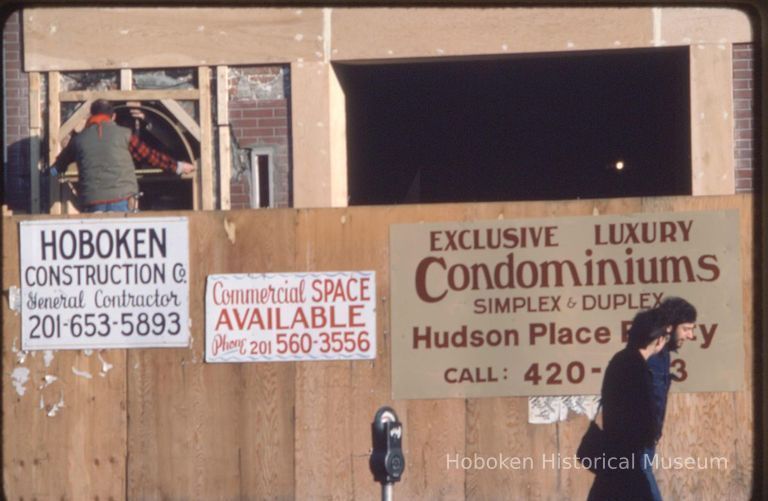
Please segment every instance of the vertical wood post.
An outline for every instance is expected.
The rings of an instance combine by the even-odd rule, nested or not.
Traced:
[[[231,145],[228,102],[228,66],[216,66],[217,84],[217,110],[218,140],[219,178],[220,210],[228,210],[231,208],[230,180],[231,176]]]
[[[199,106],[201,134],[199,174],[201,197],[201,208],[204,210],[214,210],[213,187],[212,130],[211,103],[211,88],[210,84],[211,72],[210,67],[198,67],[199,102]]]
[[[51,71],[48,75],[48,132],[49,156],[48,161],[49,165],[52,165],[61,149],[60,131],[61,119],[61,112],[59,96],[60,90],[60,73],[57,71]],[[51,178],[50,184],[49,211],[52,214],[62,214],[61,195],[61,190],[58,178]]]

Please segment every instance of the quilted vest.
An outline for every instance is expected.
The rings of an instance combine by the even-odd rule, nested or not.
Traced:
[[[139,191],[133,160],[129,150],[131,131],[112,122],[108,121],[100,124],[91,125],[72,138],[75,143],[76,160],[79,171],[79,194],[81,203],[88,205],[97,202],[123,199]]]

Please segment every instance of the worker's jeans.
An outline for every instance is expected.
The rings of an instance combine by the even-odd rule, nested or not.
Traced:
[[[129,208],[128,199],[120,201],[111,203],[97,204],[91,205],[83,207],[83,212],[89,213],[104,212],[129,212]]]

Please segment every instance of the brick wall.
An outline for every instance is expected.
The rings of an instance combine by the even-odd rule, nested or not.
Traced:
[[[754,80],[754,56],[753,43],[733,44],[733,80],[735,124],[735,179],[737,192],[753,192],[754,152],[754,109],[753,102]]]
[[[15,212],[29,212],[30,194],[29,155],[29,125],[28,76],[22,71],[21,60],[21,16],[18,11],[7,18],[3,31],[3,60],[4,82],[3,87],[4,101],[3,106],[5,114],[3,166],[3,176],[4,184],[3,203]]]
[[[289,148],[289,117],[288,80],[289,69],[285,66],[253,66],[251,67],[231,67],[229,71],[229,115],[231,128],[240,149],[245,149],[256,146],[269,145],[274,146],[276,155],[273,160],[275,167],[275,202],[278,207],[289,207],[291,203],[291,190]],[[231,205],[233,209],[250,207],[250,186],[247,178],[243,175],[234,177],[231,183]]]

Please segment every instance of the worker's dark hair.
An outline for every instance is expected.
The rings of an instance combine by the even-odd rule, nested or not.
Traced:
[[[110,102],[104,99],[98,99],[91,104],[90,111],[91,115],[104,114],[111,116],[114,112],[114,108]]]
[[[676,335],[674,334],[679,324],[686,323],[694,323],[697,318],[697,310],[691,303],[679,297],[667,297],[661,303],[658,308],[661,313],[663,322],[666,326],[670,326],[673,335],[668,346],[670,350],[676,351],[679,347],[679,343]]]
[[[658,308],[638,312],[633,319],[628,334],[628,340],[627,347],[634,349],[641,349],[646,347],[653,341],[666,334],[664,320]]]

